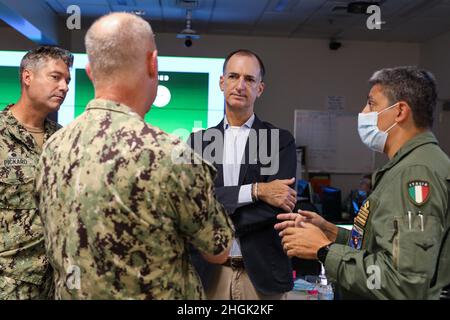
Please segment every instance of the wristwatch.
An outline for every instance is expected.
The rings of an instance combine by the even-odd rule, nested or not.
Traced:
[[[320,248],[317,252],[317,256],[319,261],[323,264],[325,264],[325,261],[328,253],[330,249],[330,246],[334,243],[331,243],[327,245]]]

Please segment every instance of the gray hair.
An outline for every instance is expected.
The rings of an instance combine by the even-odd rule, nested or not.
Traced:
[[[373,86],[377,84],[381,85],[383,94],[388,98],[390,105],[400,101],[406,101],[411,108],[415,125],[420,128],[431,128],[433,124],[433,115],[437,99],[437,90],[435,78],[430,72],[420,69],[415,66],[402,66],[404,67],[387,68],[376,71],[369,80],[369,84]]]
[[[21,86],[22,84],[22,75],[24,70],[30,70],[35,71],[41,68],[43,63],[47,62],[50,58],[56,60],[61,59],[67,66],[69,70],[72,67],[74,58],[72,54],[67,50],[60,47],[54,46],[39,46],[27,52],[23,58],[22,58],[19,70],[19,78]]]
[[[95,79],[114,76],[122,71],[135,68],[142,59],[149,45],[150,39],[153,44],[153,33],[150,24],[143,19],[133,14],[127,13],[112,13],[99,18],[89,29],[85,38],[85,45],[92,71]]]

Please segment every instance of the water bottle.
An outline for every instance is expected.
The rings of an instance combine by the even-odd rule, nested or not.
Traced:
[[[331,284],[327,279],[325,274],[325,270],[323,264],[321,264],[321,272],[319,276],[318,291],[318,299],[321,300],[332,300],[334,299],[334,295],[333,288]]]

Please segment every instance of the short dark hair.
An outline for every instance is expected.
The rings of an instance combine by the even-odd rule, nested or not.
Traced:
[[[431,128],[433,124],[433,115],[437,100],[437,90],[435,78],[430,72],[420,69],[415,66],[402,66],[404,67],[387,68],[376,71],[369,80],[369,84],[373,86],[377,84],[381,85],[383,94],[388,98],[390,105],[400,101],[404,101],[408,103],[411,108],[415,125],[419,128]]]
[[[230,53],[226,58],[223,65],[223,73],[225,73],[225,70],[228,62],[232,56],[237,55],[252,56],[256,58],[258,62],[260,67],[260,71],[261,81],[263,81],[265,74],[265,68],[263,63],[260,57],[254,52],[250,50],[246,49],[239,49]]]
[[[42,62],[48,61],[48,59],[53,59],[57,60],[60,59],[66,64],[69,69],[72,67],[74,58],[72,53],[67,50],[57,46],[53,46],[44,45],[35,48],[27,52],[21,61],[19,72],[19,80],[22,85],[22,74],[25,69],[35,69],[39,67]]]

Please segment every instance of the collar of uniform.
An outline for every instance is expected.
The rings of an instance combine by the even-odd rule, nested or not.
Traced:
[[[397,152],[391,160],[387,163],[385,167],[391,167],[397,163],[403,158],[410,153],[415,149],[422,145],[430,143],[438,144],[437,140],[431,131],[427,131],[416,136],[404,144]]]
[[[251,128],[255,120],[255,114],[253,113],[251,117],[242,125],[245,126],[249,128]],[[227,119],[227,116],[225,115],[223,123],[224,127],[225,130],[229,128],[230,126],[230,125]]]
[[[33,137],[20,123],[13,115],[10,109],[14,104],[10,104],[3,110],[5,117],[6,126],[10,134],[14,136],[14,137],[22,142],[31,149],[35,149],[35,150],[39,149],[39,148],[35,141]],[[44,124],[44,142],[48,140],[49,137],[61,127],[61,126],[54,122],[47,119],[45,119]]]
[[[410,153],[415,149],[422,145],[431,143],[438,144],[438,142],[434,135],[431,131],[427,131],[416,136],[404,144],[397,152],[391,160],[376,173],[376,177],[378,174],[388,170],[394,166],[402,159]]]
[[[124,104],[117,102],[105,99],[92,99],[88,104],[86,108],[86,110],[92,110],[97,109],[106,110],[127,114],[131,116],[136,116],[142,119],[141,116],[131,109],[131,108]]]

